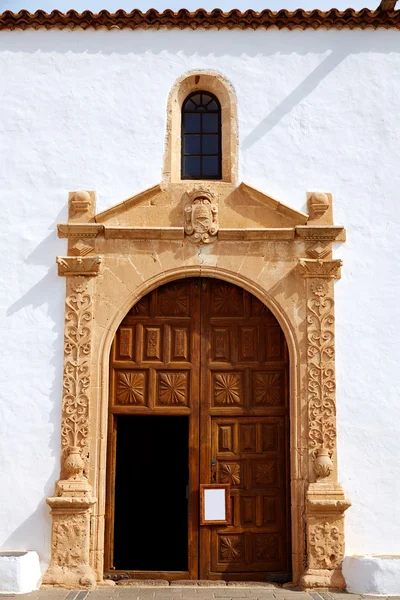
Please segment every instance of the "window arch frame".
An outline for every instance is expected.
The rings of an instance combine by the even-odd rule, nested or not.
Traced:
[[[222,180],[222,127],[221,104],[217,96],[211,92],[205,89],[192,91],[184,100],[181,109],[181,180],[187,180],[218,181]],[[217,106],[217,110],[213,111],[206,111],[186,110],[186,106],[195,96],[200,95],[200,105],[202,105],[202,98],[203,94],[208,96],[210,100],[208,104],[211,102],[215,102]],[[185,114],[200,114],[200,130],[195,132],[185,131],[184,118]],[[200,172],[199,176],[185,173],[185,158],[188,156],[199,157],[200,161]],[[203,131],[203,115],[217,114],[217,132],[207,132]],[[204,174],[203,159],[208,157],[217,157],[217,175],[212,175]],[[199,144],[200,148],[198,153],[196,152],[190,153],[185,151],[185,142],[187,137],[197,135],[200,137]],[[203,141],[207,136],[218,136],[216,153],[207,153],[203,152]]]
[[[168,96],[167,105],[165,147],[162,179],[164,183],[181,183],[188,185],[196,179],[181,179],[181,120],[182,104],[192,91],[206,90],[218,98],[221,108],[221,133],[222,155],[222,176],[220,180],[209,180],[211,181],[236,184],[238,180],[238,127],[237,100],[234,87],[225,76],[216,71],[206,70],[194,70],[185,73],[174,83]]]

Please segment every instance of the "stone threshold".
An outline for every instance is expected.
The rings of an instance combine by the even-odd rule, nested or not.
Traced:
[[[230,587],[253,588],[282,588],[280,584],[272,582],[238,581],[231,581],[227,582],[222,580],[176,580],[170,581],[159,579],[150,580],[128,579],[120,579],[114,582],[117,586],[136,587]],[[105,585],[112,585],[112,580],[105,580]]]

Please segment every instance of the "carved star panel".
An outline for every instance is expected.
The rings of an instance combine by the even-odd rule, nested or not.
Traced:
[[[222,373],[214,373],[213,380],[213,400],[215,406],[226,407],[231,407],[240,406],[244,404],[243,394],[242,375],[240,372],[226,372]]]
[[[283,406],[285,403],[285,387],[284,372],[280,371],[259,371],[257,372],[253,372],[253,404],[256,406]]]
[[[252,488],[260,488],[279,487],[278,472],[277,461],[274,459],[266,459],[262,460],[253,460],[251,465],[252,483]]]
[[[218,554],[219,562],[230,563],[239,563],[244,562],[244,535],[243,534],[239,535],[218,535]]]
[[[122,371],[118,371],[116,375],[117,380],[116,383],[116,404],[121,405],[140,405],[142,406],[147,404],[146,389],[146,373],[142,371],[132,371],[134,370],[126,372]]]
[[[132,308],[132,309],[128,312],[127,317],[129,317],[148,316],[149,312],[149,296],[146,295],[146,296],[140,299]]]
[[[240,462],[219,462],[219,483],[229,484],[232,487],[238,488],[243,486],[242,477],[242,467]]]
[[[278,560],[280,555],[279,548],[279,536],[276,534],[260,534],[252,536],[253,542],[253,560],[259,562],[257,561],[267,562],[273,560]]]
[[[160,372],[158,375],[158,389],[157,404],[160,406],[172,406],[170,407],[188,406],[188,372]]]
[[[229,316],[230,317],[243,316],[244,312],[244,303],[243,290],[240,288],[227,283],[213,282],[212,297],[212,316],[217,317]]]
[[[163,316],[169,316],[173,317],[178,316],[189,316],[190,312],[190,288],[188,282],[178,282],[180,283],[171,284],[161,287],[158,291],[158,313]]]

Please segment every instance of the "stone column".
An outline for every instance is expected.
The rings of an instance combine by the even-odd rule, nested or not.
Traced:
[[[92,489],[87,476],[91,371],[91,356],[93,309],[94,279],[99,270],[101,257],[90,255],[95,250],[86,239],[77,238],[69,243],[68,252],[76,256],[57,257],[59,275],[66,276],[65,324],[64,333],[64,356],[61,441],[62,447],[60,480],[56,483],[55,496],[46,499],[52,514],[52,534],[51,563],[43,578],[43,585],[70,588],[82,588],[93,587],[97,581],[89,560],[90,530],[90,514],[96,500],[92,495]],[[87,217],[94,213],[93,194],[82,192],[70,195],[69,221],[82,222],[84,212]]]
[[[307,387],[308,441],[310,460],[309,485],[306,494],[306,530],[307,568],[301,579],[301,585],[307,588],[319,587],[345,589],[345,584],[341,567],[344,554],[344,511],[350,506],[337,479],[336,432],[335,362],[334,319],[334,279],[340,279],[341,260],[300,259],[300,268],[305,279],[307,310]]]

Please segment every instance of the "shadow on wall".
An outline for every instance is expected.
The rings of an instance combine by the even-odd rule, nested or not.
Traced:
[[[4,542],[1,546],[6,550],[35,550],[39,553],[42,569],[46,568],[50,558],[51,527],[50,510],[45,501],[47,497],[53,495],[55,483],[60,473],[60,442],[63,354],[63,323],[64,303],[59,289],[65,282],[58,277],[55,261],[56,255],[64,252],[60,245],[64,243],[58,240],[56,224],[66,220],[68,206],[64,206],[50,227],[51,233],[45,238],[25,260],[27,265],[38,265],[48,267],[48,273],[18,300],[9,307],[6,314],[9,317],[24,309],[32,310],[43,306],[47,306],[47,315],[53,324],[51,331],[56,335],[52,344],[52,358],[50,362],[54,376],[48,398],[51,404],[51,409],[48,414],[49,419],[52,429],[48,442],[48,456],[54,458],[54,467],[50,476],[44,484],[40,502],[35,510],[30,515]],[[24,446],[25,456],[25,462],[35,456],[35,448],[29,453],[29,440],[36,438],[32,435]],[[24,482],[21,482],[20,495],[24,495]],[[25,490],[28,495],[31,490]]]
[[[265,135],[299,104],[310,94],[315,90],[319,83],[343,61],[349,55],[349,51],[344,48],[338,48],[331,52],[301,83],[252,130],[242,141],[242,150],[248,149]]]

